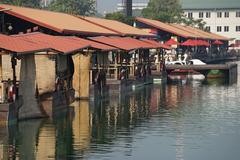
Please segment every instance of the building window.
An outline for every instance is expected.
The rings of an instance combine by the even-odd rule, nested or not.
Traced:
[[[221,26],[217,26],[217,32],[221,32],[222,31],[222,27]]]
[[[236,26],[236,32],[240,32],[240,26]]]
[[[224,14],[227,19],[229,16],[229,12],[225,12]]]
[[[240,11],[237,11],[236,13],[236,17],[240,17]]]
[[[220,18],[222,17],[222,12],[217,12],[217,17]]]
[[[229,32],[229,26],[224,26],[224,32]]]
[[[211,12],[206,12],[206,18],[210,18],[211,16]]]
[[[210,30],[210,26],[206,26],[206,31],[210,32],[211,28]]]
[[[199,12],[199,18],[203,18],[203,12]]]
[[[192,18],[193,17],[193,13],[192,12],[188,12],[188,18]]]

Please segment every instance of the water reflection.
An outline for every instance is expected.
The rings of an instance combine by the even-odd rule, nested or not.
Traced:
[[[76,102],[67,110],[57,114],[51,119],[43,119],[20,122],[17,126],[12,126],[8,128],[0,127],[0,159],[87,159],[160,159],[158,158],[179,160],[188,159],[192,159],[194,152],[198,158],[193,159],[205,159],[202,155],[209,154],[208,150],[200,150],[201,155],[196,153],[202,146],[211,147],[208,144],[212,141],[213,135],[230,132],[239,134],[240,123],[239,100],[232,101],[239,96],[239,85],[231,86],[213,85],[213,86],[195,82],[183,84],[182,83],[166,85],[151,85],[136,89],[135,91],[129,92],[123,90],[119,93],[111,93],[91,101],[84,101]],[[237,127],[237,131],[232,127]],[[237,148],[240,143],[236,143]]]

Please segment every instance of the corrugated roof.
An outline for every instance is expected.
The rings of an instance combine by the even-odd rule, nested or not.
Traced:
[[[13,37],[1,34],[0,35],[0,47],[1,49],[16,53],[23,54],[31,53],[41,51],[46,51],[52,49],[48,46],[50,45],[41,44],[34,42],[27,41],[18,39],[18,38]]]
[[[211,39],[212,37],[208,35],[200,33],[195,30],[191,29],[193,27],[185,28],[187,27],[179,24],[170,24],[170,25],[185,31],[190,33],[194,35],[196,37],[194,38],[205,39]]]
[[[231,39],[228,38],[217,34],[211,32],[207,32],[200,30],[200,29],[189,26],[185,26],[187,29],[192,30],[196,32],[210,37],[209,39],[215,40],[219,39],[217,40],[223,40],[227,41]]]
[[[199,29],[193,27],[187,26],[183,26],[179,24],[168,24],[155,20],[148,19],[144,18],[136,18],[136,20],[140,22],[148,25],[154,28],[156,28],[160,30],[174,34],[181,37],[188,38],[208,39],[213,39],[213,40],[217,39],[222,40],[229,40],[229,38],[225,37],[212,33],[203,31]]]
[[[110,20],[99,18],[92,17],[88,17],[78,16],[80,18],[87,21],[100,26],[110,30],[118,33],[122,35],[123,36],[138,36],[143,37],[150,36],[154,36],[154,35],[137,28],[131,26],[114,20]]]
[[[46,46],[62,53],[68,54],[76,52],[82,50],[82,49],[90,47],[90,44],[84,41],[80,41],[79,39],[78,43],[74,43],[70,40],[63,37],[57,36],[53,36],[38,32],[36,32],[34,33],[23,34],[17,35],[13,35],[11,36],[20,41],[27,41],[36,43],[40,45],[44,45]]]
[[[0,4],[0,9],[6,9],[10,8],[11,10],[7,11],[3,11],[6,13],[11,15],[22,19],[43,27],[48,28],[57,32],[62,33],[67,33],[65,34],[72,33],[84,35],[118,35],[117,33],[107,29],[94,24],[78,18],[72,15],[67,14],[63,13],[47,11],[38,9],[27,8],[23,7],[19,7],[10,5],[6,5]]]
[[[185,9],[216,9],[240,9],[240,4],[239,0],[181,0],[182,8]]]
[[[184,37],[185,38],[195,38],[196,36],[197,35],[193,35],[193,34],[177,28],[168,24],[155,20],[148,19],[144,18],[138,18],[140,17],[136,18],[136,20],[142,23],[146,24],[150,26],[158,29],[161,30],[168,32],[169,32],[178,36]]]
[[[114,47],[100,43],[85,39],[76,37],[64,37],[70,40],[74,41],[74,43],[79,43],[79,40],[81,43],[81,41],[85,42],[89,44],[91,48],[98,49],[104,51],[118,50],[116,49],[118,48]]]
[[[102,36],[100,37],[95,37],[91,38],[92,40],[109,45],[113,46],[120,49],[128,51],[136,49],[144,49],[155,48],[159,48],[155,45],[153,45],[136,39],[127,37],[106,37]]]
[[[172,48],[164,44],[162,44],[154,40],[146,39],[142,39],[140,40],[154,45],[155,45],[159,47],[159,48],[168,49],[168,50]]]

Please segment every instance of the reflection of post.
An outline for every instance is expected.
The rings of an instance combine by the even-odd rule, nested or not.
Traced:
[[[36,159],[42,160],[51,158],[55,157],[55,153],[56,147],[55,149],[56,140],[56,136],[55,138],[56,133],[54,125],[51,125],[51,127],[48,123],[47,125],[42,127],[40,130],[38,138],[38,144],[36,154]]]
[[[78,149],[82,149],[81,150],[88,148],[89,144],[90,144],[91,130],[91,122],[89,106],[89,101],[83,100],[82,100],[79,102],[74,103],[75,107],[74,106],[75,112],[74,110],[75,115],[72,127],[73,127],[74,141],[75,144],[79,144],[80,145]]]
[[[35,159],[36,149],[36,144],[37,140],[36,137],[38,137],[39,129],[42,123],[42,120],[35,120],[33,121],[25,121],[18,124],[19,128],[18,126],[19,129],[16,135],[15,134],[16,142],[19,143],[20,141],[20,144],[17,144],[18,148],[19,158],[16,159]]]

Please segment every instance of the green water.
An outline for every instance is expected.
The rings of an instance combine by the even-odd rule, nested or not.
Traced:
[[[208,82],[193,81],[170,84],[165,86],[155,85],[150,85],[136,90],[132,92],[120,91],[111,92],[107,95],[101,98],[95,99],[91,98],[89,102],[83,101],[74,103],[69,109],[57,114],[51,119],[41,119],[21,122],[14,126],[11,126],[7,129],[3,127],[0,128],[0,159],[21,159],[25,160],[40,159],[79,159],[116,160],[129,159],[144,160],[148,159],[177,160],[240,160],[240,82],[231,85],[223,83],[224,81],[209,80]]]

